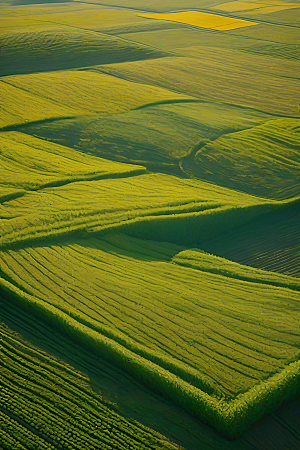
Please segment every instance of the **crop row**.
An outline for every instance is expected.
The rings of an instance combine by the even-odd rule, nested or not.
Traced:
[[[294,202],[287,203],[285,207],[274,211],[268,214],[252,220],[249,224],[245,225],[227,233],[221,237],[216,239],[212,242],[205,243],[201,248],[210,253],[222,256],[235,262],[267,271],[278,272],[290,276],[299,278],[300,274],[299,253],[299,236],[300,202],[297,198]]]
[[[285,308],[296,310],[297,306],[291,299],[287,301],[288,293],[277,291],[272,288],[259,286],[253,287],[243,283],[219,279],[218,277],[200,274],[171,265],[142,263],[131,258],[126,259],[103,252],[101,241],[89,240],[89,247],[86,241],[79,241],[77,245],[42,247],[2,253],[3,269],[21,286],[38,297],[46,299],[51,298],[51,302],[75,318],[136,351],[140,348],[120,333],[125,333],[148,347],[151,339],[152,347],[160,351],[165,348],[169,355],[192,366],[196,362],[211,378],[212,358],[221,384],[226,382],[226,371],[236,382],[240,372],[244,373],[241,383],[245,386],[247,375],[257,378],[281,365],[286,358],[294,356],[294,339],[280,332],[280,327],[264,314],[258,305],[253,306],[249,298],[264,296],[265,305],[270,302],[282,317],[282,322],[286,321],[284,309],[279,309],[276,300],[271,300],[272,296],[284,298]],[[258,309],[261,319],[251,324],[244,314],[244,306],[236,292],[237,287],[244,292],[244,301],[249,297],[248,315],[251,307],[253,318]],[[185,339],[181,338],[178,330],[183,326],[187,329]],[[177,280],[175,293],[181,300],[174,300],[173,278]],[[240,320],[243,324],[244,332],[235,333]],[[247,329],[250,339],[248,344],[241,336]],[[224,295],[233,306],[222,307]],[[160,282],[167,274],[171,281],[164,281],[164,288],[160,287]],[[187,291],[184,281],[188,278],[192,289]],[[220,324],[218,332],[214,330],[215,320]],[[222,282],[226,284],[226,294],[221,286]],[[124,290],[129,292],[125,299],[122,293]],[[231,315],[239,310],[239,316]],[[196,325],[199,316],[202,323]],[[215,286],[211,291],[210,282]],[[224,328],[224,318],[228,324]],[[161,364],[166,358],[160,358]],[[222,349],[222,357],[220,353],[220,345]],[[190,351],[194,356],[190,359]],[[118,286],[114,285],[118,279]]]
[[[159,262],[151,264],[106,253],[101,248],[93,247],[94,239],[86,248],[86,241],[79,241],[77,245],[30,248],[2,253],[3,270],[28,292],[53,304],[80,322],[89,326],[145,357],[149,358],[201,388],[218,391],[216,379],[225,392],[237,392],[282,366],[285,360],[295,356],[294,339],[290,334],[283,334],[279,326],[261,312],[261,300],[253,306],[253,293],[249,294],[248,287],[238,281],[225,280],[226,290],[217,276],[200,274],[177,266]],[[287,311],[279,309],[273,296],[280,297],[288,310],[297,308],[291,299],[287,302],[287,293],[273,290],[277,288],[258,286],[253,289],[257,299],[263,295],[265,307],[271,303],[285,323]],[[248,316],[251,310],[252,320],[245,316],[244,305],[237,294],[238,287],[244,292],[244,302],[248,299]],[[237,332],[236,327],[242,324],[245,332]],[[179,331],[183,326],[186,330],[185,337],[181,336]],[[214,326],[216,320],[220,325],[217,332]],[[260,320],[255,320],[256,310],[260,315]],[[189,290],[185,287],[188,278]],[[172,284],[176,278],[176,289]],[[224,298],[228,299],[224,309]],[[165,280],[162,289],[161,278]]]
[[[172,258],[172,262],[187,267],[199,270],[222,275],[230,278],[234,278],[254,283],[260,283],[289,288],[295,290],[300,291],[300,281],[296,278],[253,268],[248,266],[232,262],[227,259],[208,254],[199,250],[188,250],[179,253]]]
[[[194,388],[183,380],[158,366],[142,358],[107,338],[75,321],[69,316],[60,312],[52,306],[41,301],[12,287],[9,283],[2,281],[2,285],[12,300],[14,299],[39,315],[39,317],[52,323],[60,329],[71,336],[74,341],[88,346],[98,354],[114,361],[124,368],[141,381],[171,399],[213,426],[226,436],[231,438],[237,435],[270,408],[277,406],[297,392],[298,380],[300,376],[300,364],[296,362],[276,374],[268,380],[257,385],[247,393],[228,403],[214,399],[198,389]]]
[[[129,449],[156,448],[157,440],[136,425],[130,423],[102,403],[100,397],[82,385],[82,376],[73,374],[73,379],[64,377],[52,370],[48,370],[40,360],[40,353],[36,352],[35,358],[23,357],[23,352],[14,348],[15,341],[4,331],[4,345],[1,357],[1,395],[2,413],[13,417],[21,423],[20,428],[29,427],[28,435],[33,434],[35,438],[35,446],[27,448],[52,448],[51,445],[44,447],[39,442],[40,437],[45,440],[54,444],[56,448],[66,448],[70,445],[74,449],[86,448],[88,442],[89,448],[110,449]],[[17,428],[10,427],[14,438],[21,435]],[[24,344],[19,342],[22,349]],[[33,347],[30,353],[34,353]],[[11,341],[13,345],[9,345]],[[37,433],[38,437],[33,433]]]
[[[3,450],[11,450],[20,449],[20,450],[24,448],[30,450],[53,450],[55,447],[41,438],[25,427],[21,425],[18,421],[14,420],[8,415],[3,412],[3,407],[0,410],[0,445]],[[18,442],[13,442],[16,440]]]

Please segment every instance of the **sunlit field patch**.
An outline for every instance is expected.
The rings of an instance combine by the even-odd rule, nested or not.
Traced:
[[[139,380],[171,399],[216,428],[227,437],[235,437],[263,414],[270,403],[281,401],[282,393],[289,398],[295,391],[300,370],[298,362],[299,324],[298,316],[299,292],[289,289],[292,277],[273,277],[261,271],[251,271],[237,265],[224,263],[217,258],[204,258],[192,252],[180,252],[180,246],[165,243],[141,240],[119,234],[109,234],[102,238],[74,239],[1,252],[2,269],[1,289],[19,304],[34,310],[50,323],[54,321],[58,329],[70,333],[75,342],[85,343],[101,356],[117,362]],[[183,267],[187,257],[193,267]]]
[[[112,7],[97,5],[97,0],[38,5],[23,5],[36,0],[7,0],[12,6],[2,6],[0,91],[0,449],[130,450],[175,448],[163,438],[140,426],[138,422],[157,430],[186,449],[259,450],[292,450],[300,448],[297,420],[282,421],[278,410],[285,403],[290,405],[300,390],[299,330],[300,276],[299,251],[300,192],[299,185],[299,69],[296,61],[300,36],[296,0],[240,0],[150,0],[106,0]],[[2,317],[37,337],[38,344],[45,342],[45,352],[26,343],[1,324]],[[55,347],[60,356],[85,368],[84,377],[49,355]],[[110,398],[116,404],[115,413],[96,394],[106,380]],[[273,421],[266,434],[261,423],[269,418]],[[149,410],[142,390],[156,407]],[[187,428],[184,413],[194,424]],[[126,409],[118,410],[121,396]]]
[[[47,72],[30,75],[10,76],[1,78],[0,87],[2,91],[2,102],[0,110],[0,127],[57,117],[76,116],[90,114],[108,114],[126,111],[150,102],[174,99],[191,98],[191,97],[148,85],[131,82],[92,71],[59,71],[55,72]]]
[[[114,162],[84,154],[85,153],[75,152],[68,148],[17,132],[4,132],[0,134],[0,164],[1,182],[8,188],[36,189],[44,186],[64,184],[74,181],[94,179],[105,177],[111,177],[119,175],[123,176],[145,170],[140,166],[125,164]]]
[[[216,9],[229,12],[252,11],[258,14],[264,14],[281,11],[286,9],[299,8],[299,4],[284,2],[276,2],[271,1],[261,2],[256,2],[232,1],[234,2],[223,3],[212,8]]]
[[[173,13],[155,14],[141,14],[142,17],[178,22],[186,24],[203,28],[226,31],[249,26],[257,25],[257,23],[252,22],[238,19],[230,18],[213,14],[208,13],[204,13],[196,11],[188,11],[186,12]]]
[[[210,49],[202,47],[197,49],[178,50],[185,56],[176,56],[140,61],[119,63],[98,67],[101,71],[130,80],[137,81],[163,87],[202,99],[208,99],[218,102],[222,102],[254,108],[267,113],[286,115],[300,116],[299,100],[297,96],[300,86],[296,63],[290,62],[285,66],[287,72],[291,77],[283,74],[280,61],[274,61],[275,70],[270,68],[270,63],[261,61],[258,57],[254,58],[237,51],[227,51],[222,53],[222,49]],[[190,51],[194,56],[187,57]],[[257,65],[255,69],[255,59]]]

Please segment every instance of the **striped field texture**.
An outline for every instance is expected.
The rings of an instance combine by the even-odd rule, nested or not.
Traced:
[[[0,444],[2,449],[35,450],[49,450],[70,448],[77,450],[84,448],[104,450],[115,448],[122,450],[137,449],[174,449],[178,447],[169,443],[160,435],[135,422],[127,420],[116,412],[114,405],[110,404],[95,393],[90,385],[89,378],[67,364],[23,339],[0,321],[0,373]]]
[[[294,197],[300,194],[300,120],[290,119],[278,119],[269,121],[253,128],[235,133],[225,134],[218,139],[202,147],[195,155],[195,161],[199,167],[198,171],[204,174],[209,179],[219,184],[248,192],[255,195],[278,199]]]
[[[77,243],[66,245],[39,246],[1,253],[2,270],[16,284],[32,295],[52,304],[82,321],[114,336],[126,346],[141,353],[142,349],[158,361],[165,359],[180,367],[184,363],[182,370],[192,374],[201,380],[201,374],[205,374],[212,392],[216,390],[229,397],[234,397],[239,393],[245,392],[254,384],[280,369],[298,354],[299,334],[298,330],[299,320],[292,315],[298,311],[300,294],[275,287],[252,283],[250,293],[248,282],[204,272],[198,272],[161,261],[137,261],[128,254],[131,242],[126,242],[128,250],[118,255],[118,241],[125,238],[112,235],[105,242],[94,239],[84,240]],[[173,246],[167,247],[166,251],[174,251]],[[132,240],[138,249],[140,242]],[[218,332],[213,326],[218,321]],[[180,332],[183,327],[185,332],[183,337]]]
[[[300,210],[299,200],[294,202],[282,209],[260,217],[258,220],[254,219],[248,222],[247,226],[238,227],[232,232],[226,233],[212,240],[202,243],[202,248],[206,251],[223,257],[239,263],[248,265],[256,268],[284,274],[295,277],[300,277],[300,239],[299,232]]]
[[[69,183],[62,186],[32,191],[2,204],[3,218],[0,223],[1,237],[1,246],[17,244],[24,242],[36,241],[42,238],[66,235],[75,232],[95,232],[132,223],[137,233],[145,233],[148,226],[150,235],[155,224],[154,234],[161,235],[158,240],[165,240],[164,233],[170,234],[168,229],[173,226],[173,240],[186,238],[190,241],[212,238],[222,230],[226,230],[245,222],[251,217],[280,205],[269,201],[199,181],[187,180],[163,174],[146,174],[129,177]],[[217,223],[219,217],[223,217],[222,225],[220,229]],[[128,171],[128,165],[124,164],[124,168]]]
[[[1,282],[3,291],[17,297],[19,302],[27,303],[44,315],[55,318],[55,323],[72,331],[72,336],[91,345],[90,339],[99,354],[117,362],[138,377],[214,426],[229,437],[235,436],[262,413],[269,404],[278,404],[278,386],[283,386],[287,396],[293,394],[300,371],[296,362],[299,354],[299,292],[284,287],[261,283],[261,278],[249,281],[170,263],[170,259],[181,249],[173,245],[141,241],[121,235],[107,235],[105,241],[93,238],[43,246],[36,246],[1,252],[2,274],[7,280]]]

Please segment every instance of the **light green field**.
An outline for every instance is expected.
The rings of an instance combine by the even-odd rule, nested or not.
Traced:
[[[247,56],[240,56],[240,52],[234,53],[235,65],[229,65],[226,59],[221,58],[221,51],[217,52],[216,58],[212,57],[210,51],[202,51],[195,57],[168,57],[145,61],[138,61],[99,67],[104,72],[133,81],[146,83],[162,87],[199,98],[254,108],[267,113],[295,116],[299,116],[300,112],[298,99],[295,94],[300,90],[300,83],[297,78],[296,63],[288,62],[294,65],[293,78],[286,78],[272,73],[261,73],[255,70],[249,70],[247,65],[243,66],[239,63],[240,58],[246,62]]]
[[[235,2],[222,3],[214,8],[218,13],[218,10],[230,12],[231,15],[241,16],[255,20],[261,19],[268,22],[281,24],[298,26],[299,22],[299,8],[300,6],[298,2],[281,2],[277,1],[257,2],[247,2],[233,1]]]
[[[173,226],[173,239],[186,242],[213,237],[222,230],[226,231],[235,225],[243,223],[256,215],[279,206],[275,203],[198,181],[185,180],[172,176],[160,174],[146,174],[133,177],[92,181],[73,182],[60,187],[48,188],[35,192],[29,192],[19,198],[6,202],[2,209],[10,220],[4,220],[0,223],[1,231],[1,246],[58,236],[80,232],[99,231],[122,226],[133,227],[136,233],[153,233],[153,226],[161,241]],[[218,217],[223,217],[221,229],[218,231],[217,223]],[[124,163],[124,172],[129,171]]]
[[[73,151],[67,147],[65,147],[16,132],[2,132],[0,135],[0,153],[1,181],[9,188],[19,188],[30,190],[52,185],[64,184],[75,181],[127,175],[132,174],[142,173],[145,169],[136,165],[125,165]],[[18,178],[14,175],[18,172]]]
[[[145,0],[132,0],[130,3],[130,8],[134,8],[147,11],[147,10],[164,12],[165,11],[181,10],[190,9],[204,8],[213,6],[218,4],[221,2],[218,0],[189,0],[183,4],[181,0],[167,0],[163,2],[163,3],[157,0],[151,1],[151,3]],[[126,9],[129,5],[127,0],[117,0],[115,1],[111,0],[106,1],[106,5],[117,6],[123,7]],[[99,0],[93,0],[93,3],[97,3]]]
[[[251,283],[207,271],[196,270],[167,262],[178,250],[174,245],[140,241],[121,235],[107,235],[105,239],[76,240],[45,246],[24,247],[18,250],[8,250],[1,253],[3,277],[11,282],[1,281],[2,289],[24,304],[28,303],[51,321],[55,320],[75,337],[95,346],[95,351],[125,368],[133,375],[146,382],[204,420],[212,424],[225,435],[233,437],[263,413],[267,405],[279,402],[278,385],[284,387],[291,396],[294,391],[295,381],[299,375],[298,363],[299,321],[296,315],[300,296],[296,291],[275,286],[261,283],[261,277]]]
[[[2,249],[1,256],[2,290],[22,304],[31,306],[66,332],[77,335],[79,342],[93,343],[94,351],[116,363],[138,378],[213,426],[227,437],[235,437],[266,410],[259,404],[278,404],[278,385],[286,384],[287,397],[294,394],[293,377],[298,376],[298,339],[298,317],[291,318],[298,308],[299,293],[294,290],[299,285],[291,278],[277,280],[253,271],[251,280],[240,279],[244,269],[232,270],[231,277],[213,271],[182,267],[182,243],[190,244],[204,242],[267,211],[283,208],[280,204],[205,183],[159,174],[146,174],[124,178],[94,181],[75,182],[59,187],[43,189],[3,203],[2,208],[7,216],[2,219]],[[121,235],[105,234],[111,230],[120,230],[152,240],[148,242]],[[46,143],[26,135],[27,142]],[[152,242],[156,240],[181,243],[181,247],[170,243]],[[17,140],[21,139],[18,133],[6,133]],[[276,312],[276,318],[267,314],[270,308]],[[57,152],[61,146],[46,144]],[[234,423],[229,424],[227,418],[230,414]],[[78,239],[78,233],[89,238]],[[56,242],[58,237],[70,239]],[[41,239],[50,241],[41,246]],[[242,327],[245,333],[235,332]],[[217,334],[214,324],[219,323]],[[69,153],[63,146],[61,152]],[[54,161],[49,167],[57,166]]]
[[[91,114],[99,114],[103,115],[126,111],[136,108],[152,101],[161,101],[188,98],[190,96],[174,93],[162,88],[135,83],[91,71],[58,71],[29,75],[11,76],[1,78],[0,85],[3,96],[0,114],[0,126],[4,127],[52,118],[84,115]]]
[[[266,379],[298,355],[299,351],[297,344],[299,340],[298,320],[291,315],[298,310],[300,294],[276,287],[262,285],[259,278],[251,286],[251,293],[247,282],[202,271],[198,272],[165,262],[179,249],[168,245],[143,242],[117,235],[108,235],[105,241],[92,239],[57,245],[11,250],[1,254],[3,274],[24,291],[60,309],[81,323],[113,339],[132,351],[157,364],[212,395],[233,398],[247,391],[261,380]],[[267,313],[270,309],[274,311],[276,318]],[[218,330],[215,329],[214,323],[218,323]],[[184,336],[179,332],[184,328]]]
[[[151,448],[160,449],[175,449],[179,447],[168,443],[164,437],[151,431],[142,425],[126,419],[116,412],[115,405],[104,400],[93,388],[88,377],[58,358],[27,341],[1,321],[0,325],[1,357],[1,378],[0,397],[1,401],[0,416],[0,443],[2,448],[34,450],[39,449],[51,450],[69,447],[80,450],[85,442],[89,442],[90,448],[107,450],[113,448],[124,449],[147,449]],[[39,436],[34,432],[35,428],[39,430]]]
[[[114,410],[132,424],[136,426],[135,430],[141,430],[141,423],[146,425],[148,433],[152,427],[167,438],[157,437],[166,445],[171,445],[171,441],[176,442],[187,450],[193,450],[201,445],[202,450],[209,450],[214,447],[224,450],[252,450],[254,445],[259,449],[264,447],[260,445],[261,437],[276,449],[278,442],[283,442],[291,449],[296,449],[298,444],[296,431],[299,420],[299,400],[295,399],[288,406],[281,409],[273,415],[268,414],[241,437],[234,441],[229,441],[213,431],[210,427],[201,422],[166,400],[161,396],[155,395],[138,383],[126,373],[100,358],[82,346],[78,352],[78,345],[57,331],[53,334],[53,327],[45,322],[41,322],[40,315],[34,316],[22,309],[22,316],[18,305],[10,299],[1,297],[1,319],[7,326],[1,324],[2,336],[5,332],[5,342],[9,343],[13,337],[17,350],[23,354],[23,358],[34,357],[39,364],[52,363],[52,378],[54,369],[60,368],[60,374],[68,375],[68,381],[76,379],[76,393],[80,382],[84,383],[83,387],[92,392],[93,398],[110,409],[113,405]],[[21,439],[11,429],[11,434],[15,440]],[[60,378],[59,383],[66,386],[66,378]],[[51,423],[59,433],[60,428],[57,424]],[[58,395],[58,380],[56,376],[56,386],[55,391]],[[87,437],[84,444],[92,445]],[[151,435],[155,437],[157,433],[151,431]],[[295,431],[294,435],[290,432],[291,428]],[[6,448],[2,439],[1,445]],[[59,391],[59,395],[65,395]],[[51,401],[47,400],[47,406]],[[21,413],[18,409],[14,411]],[[48,432],[51,433],[51,427]]]
[[[17,189],[12,187],[9,187],[3,184],[0,185],[0,190],[1,194],[0,201],[2,203],[17,197],[26,193],[26,191],[21,189]]]

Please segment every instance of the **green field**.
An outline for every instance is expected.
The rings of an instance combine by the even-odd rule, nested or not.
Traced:
[[[19,130],[26,133],[86,152],[117,161],[144,165],[150,170],[169,172],[185,176],[183,165],[186,166],[186,160],[194,159],[194,155],[199,147],[208,142],[217,138],[225,133],[230,133],[249,128],[268,120],[269,115],[246,109],[240,109],[232,106],[218,105],[203,101],[191,101],[181,102],[176,100],[155,105],[146,105],[136,110],[120,114],[113,114],[105,117],[101,116],[84,117],[54,121],[33,125],[29,124]]]
[[[1,4],[0,143],[0,449],[72,449],[299,450],[300,313],[300,172],[299,47],[299,3],[200,0],[196,2],[128,0],[48,3],[14,0]]]
[[[80,449],[88,441],[92,449],[109,449],[113,448],[126,449],[174,449],[179,447],[172,446],[158,434],[153,432],[140,424],[127,420],[118,413],[114,404],[100,397],[90,384],[89,378],[61,360],[61,361],[24,339],[2,322],[0,322],[1,350],[1,381],[0,396],[1,400],[0,415],[0,444],[5,448],[32,449],[47,449],[64,448],[68,445],[75,449]]]
[[[93,71],[58,71],[56,72],[45,72],[38,74],[2,77],[0,81],[3,97],[0,114],[0,124],[1,128],[37,121],[62,117],[72,117],[95,114],[104,115],[127,111],[141,106],[152,101],[159,101],[187,99],[191,96],[173,93],[166,89],[130,82]]]

